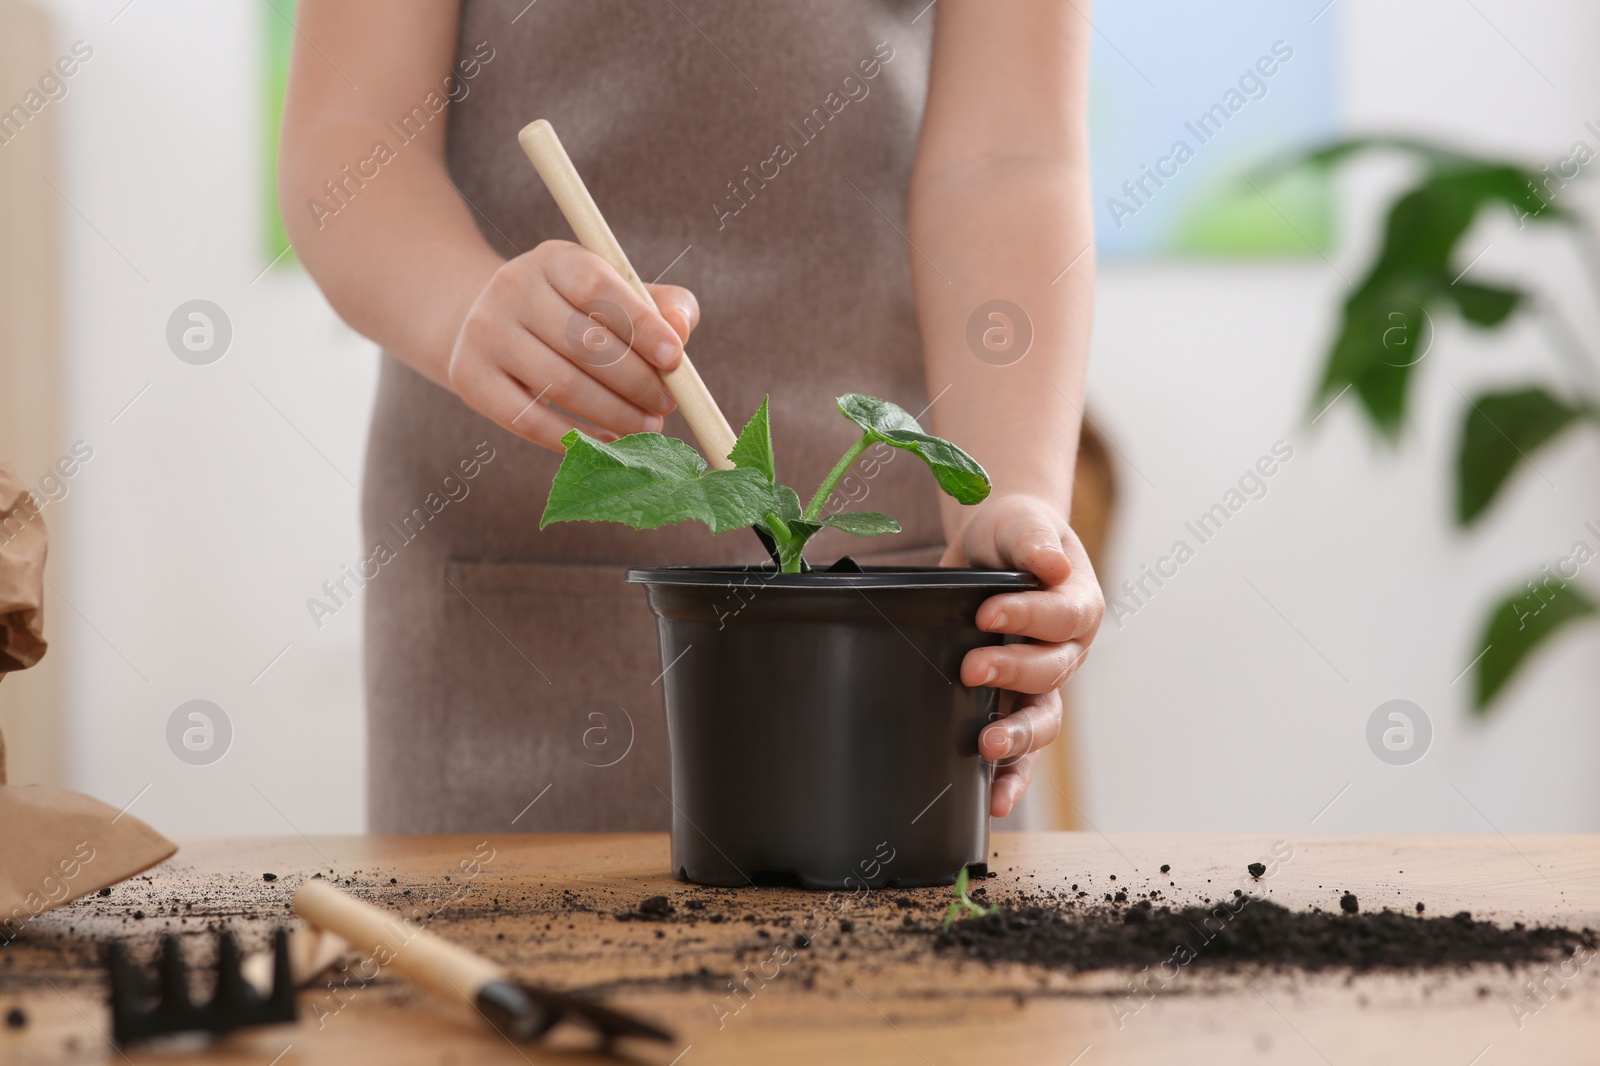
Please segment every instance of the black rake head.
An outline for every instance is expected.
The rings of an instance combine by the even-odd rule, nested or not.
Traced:
[[[162,938],[157,981],[151,982],[128,958],[122,942],[114,941],[106,946],[113,1039],[120,1047],[163,1035],[196,1032],[222,1034],[246,1027],[295,1022],[297,1015],[287,930],[279,928],[273,936],[273,982],[270,995],[263,996],[242,976],[240,950],[231,932],[218,934],[217,976],[210,1000],[194,1003],[189,994],[189,970],[182,957],[179,937],[169,935]]]

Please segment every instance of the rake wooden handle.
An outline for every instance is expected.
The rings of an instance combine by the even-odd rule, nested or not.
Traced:
[[[654,308],[655,302],[630,262],[547,119],[538,119],[525,126],[518,135],[520,145],[543,179],[583,247],[605,259],[639,295]],[[733,465],[726,457],[735,444],[736,435],[686,353],[674,369],[659,372],[661,378],[700,443],[711,468],[730,469]]]
[[[360,901],[321,880],[307,880],[296,889],[293,898],[293,910],[313,926],[339,936],[356,949],[451,1002],[463,997],[472,1003],[487,984],[506,979],[506,972],[498,965],[392,914]]]

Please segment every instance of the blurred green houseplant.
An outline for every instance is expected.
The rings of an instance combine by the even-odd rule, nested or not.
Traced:
[[[1420,177],[1390,204],[1377,256],[1348,296],[1312,407],[1320,410],[1347,391],[1354,392],[1374,429],[1386,440],[1395,442],[1403,425],[1414,369],[1431,344],[1433,316],[1454,312],[1473,327],[1500,328],[1522,310],[1537,316],[1571,372],[1560,382],[1531,381],[1514,388],[1489,390],[1465,399],[1455,465],[1455,521],[1463,529],[1480,522],[1511,478],[1532,462],[1531,456],[1574,427],[1600,428],[1600,375],[1558,309],[1546,298],[1510,285],[1484,284],[1464,279],[1474,262],[1457,253],[1462,238],[1482,211],[1508,207],[1524,228],[1529,222],[1563,227],[1571,234],[1594,281],[1600,286],[1600,246],[1582,216],[1557,202],[1557,194],[1596,154],[1581,141],[1567,158],[1539,170],[1506,160],[1479,158],[1410,139],[1372,137],[1343,140],[1316,149],[1292,161],[1288,168],[1328,172],[1364,153],[1385,149],[1410,154],[1420,165]],[[1475,677],[1473,709],[1483,715],[1534,650],[1572,623],[1600,613],[1595,601],[1572,582],[1578,567],[1596,556],[1586,540],[1555,566],[1548,565],[1492,607],[1473,650]]]

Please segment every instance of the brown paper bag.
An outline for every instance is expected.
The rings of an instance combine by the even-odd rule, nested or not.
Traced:
[[[40,786],[6,784],[3,741],[0,737],[0,947],[18,935],[33,918],[44,911],[137,874],[175,853],[176,846],[138,819],[84,794]],[[10,466],[0,463],[0,674],[33,666],[47,650],[42,634],[43,571],[48,541],[38,499],[25,489]]]

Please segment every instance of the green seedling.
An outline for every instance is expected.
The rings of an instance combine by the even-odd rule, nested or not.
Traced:
[[[805,543],[822,528],[836,528],[861,537],[901,532],[900,523],[885,514],[864,511],[821,513],[838,483],[867,448],[878,442],[913,453],[926,462],[941,489],[963,505],[977,504],[990,494],[990,477],[972,457],[950,442],[926,433],[913,416],[891,402],[851,393],[836,401],[840,412],[862,429],[862,436],[841,457],[803,508],[797,491],[777,481],[766,398],[741,432],[727,458],[735,464],[732,470],[710,470],[704,459],[685,442],[656,433],[633,434],[607,444],[574,429],[561,439],[566,453],[555,477],[539,527],[566,521],[614,521],[642,530],[696,519],[716,533],[752,525],[772,538],[783,572],[800,572]]]
[[[942,928],[947,931],[951,924],[962,915],[963,909],[975,917],[981,917],[991,912],[994,908],[987,908],[973,901],[968,894],[969,878],[968,868],[964,866],[958,874],[953,890],[955,899],[948,907],[943,920]]]

